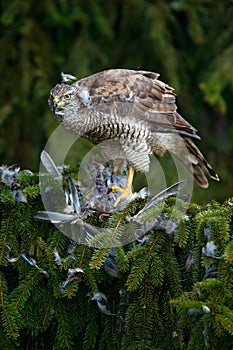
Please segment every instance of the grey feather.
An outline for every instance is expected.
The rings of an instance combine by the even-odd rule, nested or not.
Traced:
[[[178,182],[175,184],[162,191],[151,198],[149,200],[147,203],[134,217],[130,218],[130,221],[134,221],[138,222],[146,211],[150,209],[154,206],[163,201],[167,198],[171,196],[176,196],[181,189],[183,188],[187,181],[183,180],[179,182]]]
[[[71,202],[73,206],[75,212],[79,215],[81,214],[81,207],[80,203],[77,189],[73,181],[69,176],[68,178],[68,183],[70,192],[70,196]]]
[[[76,215],[60,213],[58,212],[42,211],[38,211],[34,216],[35,219],[39,221],[43,221],[47,222],[58,223],[70,222],[76,218],[78,217]]]
[[[61,173],[56,166],[53,161],[49,154],[45,151],[43,150],[41,153],[41,161],[43,165],[50,175],[56,180],[61,180],[62,178]]]
[[[62,83],[72,83],[78,79],[74,76],[73,75],[62,72],[61,75]]]

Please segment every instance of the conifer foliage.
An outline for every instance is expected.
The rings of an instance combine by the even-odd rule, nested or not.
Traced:
[[[94,243],[84,245],[70,239],[51,223],[42,221],[36,221],[34,217],[38,211],[44,210],[41,200],[37,174],[4,168],[1,175],[8,174],[8,178],[0,183],[1,218],[0,245],[0,339],[1,349],[10,350],[64,349],[104,350],[108,349],[125,350],[146,349],[150,350],[177,349],[216,349],[227,350],[232,348],[233,338],[233,258],[232,225],[233,199],[226,200],[222,205],[214,201],[203,207],[191,203],[185,215],[177,210],[171,226],[163,224],[169,216],[175,197],[166,198],[158,222],[143,236],[126,245],[110,248],[105,245],[95,247]],[[98,224],[104,228],[109,221],[114,229],[116,240],[120,232],[122,224],[129,216],[133,217],[145,204],[143,199],[136,199],[120,212],[111,213],[100,220]],[[144,219],[158,215],[158,203],[147,213]],[[93,211],[87,220],[91,226],[100,217]],[[180,208],[187,204],[178,198]]]

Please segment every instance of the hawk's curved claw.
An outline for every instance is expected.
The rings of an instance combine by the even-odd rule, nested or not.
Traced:
[[[133,169],[135,168],[130,167],[129,170],[128,177],[127,181],[126,188],[122,188],[118,186],[112,186],[112,191],[115,192],[121,192],[121,194],[116,200],[114,204],[114,208],[116,208],[119,203],[122,199],[127,197],[132,194],[132,184],[135,170]]]
[[[114,208],[116,208],[121,200],[127,197],[132,194],[132,189],[130,188],[123,188],[116,186],[112,186],[112,191],[115,192],[121,192],[121,194],[116,200],[114,203]]]

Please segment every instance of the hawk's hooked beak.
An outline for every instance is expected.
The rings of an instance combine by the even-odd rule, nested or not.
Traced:
[[[52,105],[53,111],[54,112],[58,109],[62,108],[64,105],[65,104],[61,102],[57,96],[56,95],[53,99]]]

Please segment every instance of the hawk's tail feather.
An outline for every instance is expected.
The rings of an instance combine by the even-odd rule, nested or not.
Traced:
[[[188,164],[187,165],[187,161],[183,160],[184,163],[191,172],[193,170],[193,175],[196,181],[201,187],[206,188],[207,188],[209,184],[206,175],[214,180],[219,181],[219,178],[217,174],[214,170],[206,160],[200,151],[194,143],[189,139],[185,139],[185,143],[187,147],[190,157],[192,165],[192,170],[190,168],[190,163]]]

